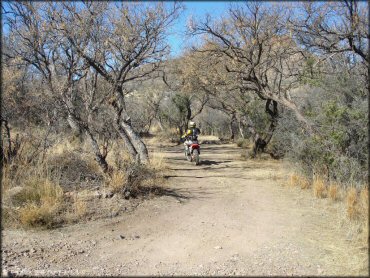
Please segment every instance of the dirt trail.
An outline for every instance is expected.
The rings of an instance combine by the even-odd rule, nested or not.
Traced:
[[[36,275],[222,275],[367,275],[367,250],[356,248],[347,231],[339,226],[340,216],[337,207],[311,197],[311,193],[279,186],[276,177],[282,174],[280,162],[268,160],[252,161],[240,161],[240,150],[231,145],[202,145],[201,166],[195,166],[185,161],[180,146],[164,148],[165,155],[173,170],[169,172],[167,186],[175,191],[165,196],[144,201],[135,211],[113,218],[75,225],[47,232],[13,231],[3,231],[3,264],[12,272],[23,269],[22,273]]]

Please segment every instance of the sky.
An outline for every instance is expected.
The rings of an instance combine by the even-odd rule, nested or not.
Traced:
[[[171,48],[171,56],[175,57],[180,55],[184,49],[184,46],[188,46],[191,43],[188,38],[185,37],[186,26],[190,16],[194,16],[195,19],[200,19],[205,18],[206,14],[208,13],[213,16],[218,17],[226,11],[228,7],[231,2],[221,1],[182,1],[185,7],[185,9],[182,13],[180,17],[172,26],[171,35],[167,38]],[[3,25],[3,32],[7,31],[6,25]],[[7,1],[3,2],[4,7],[7,7]]]
[[[180,17],[173,26],[171,32],[172,33],[169,37],[169,43],[171,47],[171,56],[175,57],[180,55],[184,49],[184,46],[190,45],[189,38],[185,37],[186,26],[190,16],[200,20],[204,18],[208,12],[212,16],[218,17],[225,13],[228,7],[231,2],[221,1],[184,1],[185,10]]]

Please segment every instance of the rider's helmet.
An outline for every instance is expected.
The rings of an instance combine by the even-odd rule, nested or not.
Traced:
[[[196,126],[195,122],[191,122],[193,121],[189,122],[189,127],[193,128],[197,127]]]

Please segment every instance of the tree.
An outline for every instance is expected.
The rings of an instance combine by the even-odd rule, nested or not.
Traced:
[[[171,103],[176,110],[174,115],[172,109],[165,114],[168,119],[175,124],[180,136],[184,133],[188,126],[188,123],[200,114],[201,114],[209,99],[208,93],[198,86],[199,82],[198,77],[194,73],[194,62],[193,64],[194,57],[190,52],[181,57],[181,59],[173,60],[166,64],[167,68],[164,72],[163,80],[173,94],[171,97]]]
[[[78,85],[86,76],[88,68],[82,59],[72,47],[69,41],[60,36],[53,27],[55,10],[55,6],[38,3],[9,3],[10,10],[5,22],[9,27],[9,40],[16,46],[4,53],[8,59],[33,67],[41,77],[48,89],[51,93],[54,100],[54,107],[67,113],[67,121],[76,134],[81,138],[83,132],[86,134],[90,141],[93,152],[98,163],[104,172],[108,172],[108,165],[105,159],[107,153],[102,153],[99,147],[95,136],[90,128],[91,122],[83,121],[81,115],[83,114],[77,104],[78,98]]]
[[[205,35],[205,43],[209,45],[209,49],[197,51],[205,51],[211,55],[223,56],[226,60],[225,70],[238,81],[240,89],[252,92],[263,100],[281,105],[293,111],[298,120],[302,123],[309,134],[314,134],[315,130],[313,124],[304,116],[290,96],[290,91],[299,86],[301,72],[305,61],[305,54],[289,35],[289,31],[286,27],[286,21],[287,15],[284,9],[276,6],[272,8],[265,4],[251,2],[230,7],[227,18],[214,22],[209,15],[203,22],[191,22],[189,33],[193,35]]]
[[[186,79],[199,95],[205,95],[207,98],[206,106],[219,110],[226,114],[229,118],[230,139],[233,140],[236,134],[236,126],[238,122],[241,133],[244,134],[243,129],[247,128],[253,137],[254,143],[254,155],[258,150],[263,151],[271,139],[276,123],[278,115],[277,107],[277,103],[271,99],[263,100],[266,104],[264,109],[269,117],[269,125],[268,130],[264,132],[266,121],[260,117],[258,119],[252,114],[261,114],[253,108],[259,100],[261,102],[258,96],[240,86],[239,80],[235,80],[232,75],[228,73],[227,69],[228,65],[228,59],[221,55],[210,55],[208,51],[212,51],[213,45],[205,45],[192,53],[186,60]],[[252,120],[253,117],[257,119]]]
[[[115,112],[115,121],[114,125],[122,138],[131,156],[145,163],[149,160],[147,149],[145,145],[133,128],[127,111],[125,99],[127,83],[136,80],[143,80],[147,78],[153,78],[153,74],[159,69],[161,62],[169,50],[165,41],[166,29],[177,17],[181,7],[176,2],[170,8],[161,3],[156,4],[140,5],[129,3],[94,3],[86,2],[82,5],[64,2],[57,13],[54,28],[58,30],[63,37],[67,38],[77,53],[111,85],[111,94],[110,103]]]
[[[288,20],[290,29],[295,33],[297,40],[311,51],[318,53],[327,54],[323,58],[340,53],[344,53],[356,56],[368,66],[370,61],[368,46],[369,48],[369,38],[368,3],[354,0],[343,0],[345,1],[325,2],[306,2],[293,8],[293,12]]]

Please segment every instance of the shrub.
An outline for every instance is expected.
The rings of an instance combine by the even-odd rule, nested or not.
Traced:
[[[87,179],[92,180],[97,180],[102,179],[102,172],[98,167],[96,162],[90,157],[83,155],[77,151],[71,150],[67,150],[60,154],[50,154],[45,163],[45,167],[48,174],[52,176],[54,181],[58,180],[59,184],[64,188],[73,188],[82,183],[80,182]]]
[[[345,72],[338,72],[338,74],[323,76],[322,80],[313,86],[305,86],[291,93],[305,118],[312,122],[316,132],[311,135],[306,132],[291,111],[281,109],[277,126],[272,140],[268,146],[279,154],[283,153],[292,163],[298,163],[303,174],[307,177],[311,177],[314,170],[326,169],[328,179],[343,187],[348,187],[352,184],[367,182],[367,161],[368,157],[367,146],[367,132],[365,127],[368,122],[368,101],[364,90],[365,86],[358,86],[364,82],[359,75],[350,76]]]

